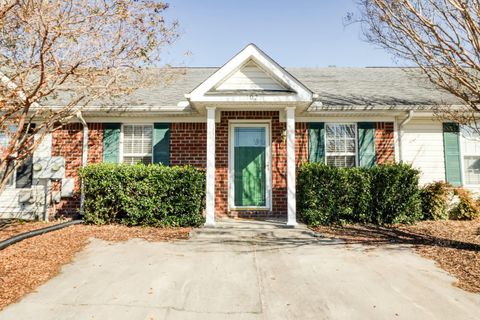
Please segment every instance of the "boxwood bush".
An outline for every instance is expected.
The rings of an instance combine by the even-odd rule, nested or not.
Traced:
[[[379,165],[369,169],[359,168],[337,168],[318,163],[307,163],[300,169],[297,186],[299,215],[304,222],[312,226],[332,224],[357,223],[389,224],[396,223],[412,223],[422,218],[420,191],[418,186],[419,172],[407,164]]]
[[[203,223],[204,219],[202,213],[205,206],[205,176],[204,172],[189,166],[181,167],[167,167],[160,165],[146,165],[140,164],[136,165],[116,164],[93,164],[79,170],[84,183],[85,200],[84,205],[84,220],[90,223],[97,224],[118,223],[133,226],[197,226]]]

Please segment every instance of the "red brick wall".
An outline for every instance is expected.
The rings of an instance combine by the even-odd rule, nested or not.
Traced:
[[[287,207],[286,192],[286,150],[285,123],[279,121],[279,111],[229,111],[221,113],[221,122],[216,124],[216,214],[220,216],[228,215],[228,134],[228,128],[229,120],[241,120],[260,119],[271,120],[272,129],[272,212],[229,212],[235,216],[281,216],[286,214]],[[206,169],[206,123],[172,123],[170,134],[170,165],[182,165],[189,164],[202,169]],[[306,123],[296,123],[296,144],[297,166],[308,160],[308,132]]]
[[[304,123],[296,123],[296,162],[297,170],[303,163],[308,162],[308,123],[302,122]]]
[[[204,169],[206,168],[206,123],[171,123],[170,130],[170,165],[191,165],[197,168]]]
[[[376,150],[377,164],[393,163],[395,161],[394,130],[394,122],[377,122],[375,130],[375,144]]]
[[[66,125],[60,129],[53,132],[52,140],[52,156],[61,156],[65,158],[65,177],[75,179],[75,195],[71,198],[62,198],[61,202],[55,205],[55,211],[51,205],[51,213],[54,217],[75,215],[78,212],[80,204],[79,194],[80,190],[80,180],[78,176],[78,170],[82,164],[83,125],[79,123],[74,123]],[[88,163],[97,163],[102,161],[103,135],[103,125],[100,123],[89,123],[89,140]],[[59,192],[61,188],[61,182],[52,182],[52,189]]]
[[[285,136],[282,134],[285,129],[285,123],[279,122],[279,113],[276,111],[226,111],[221,113],[221,121],[216,126],[216,187],[215,204],[217,216],[225,216],[228,212],[228,147],[229,143],[228,138],[229,134],[228,132],[229,120],[248,120],[257,119],[271,120],[271,136],[272,144],[271,148],[272,164],[272,212],[230,212],[231,215],[238,216],[249,216],[253,215],[258,216],[269,216],[273,215],[277,216],[284,215],[287,209],[286,192],[286,145]]]

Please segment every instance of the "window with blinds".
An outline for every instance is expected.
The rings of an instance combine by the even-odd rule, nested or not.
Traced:
[[[153,125],[123,125],[123,163],[132,164],[141,163],[148,164],[152,164],[152,149]]]
[[[325,125],[326,151],[326,161],[328,165],[339,167],[356,167],[356,124],[327,124]]]

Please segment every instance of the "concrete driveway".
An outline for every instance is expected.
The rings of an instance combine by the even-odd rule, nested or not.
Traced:
[[[16,304],[8,307],[0,314],[1,319],[254,319],[478,319],[480,312],[480,295],[468,293],[451,285],[455,279],[436,267],[433,262],[419,257],[409,248],[398,245],[368,250],[361,246],[346,246],[338,241],[314,237],[305,227],[286,229],[274,223],[228,221],[219,224],[216,229],[199,229],[190,240],[171,243],[151,243],[141,240],[133,240],[122,243],[111,243],[95,240],[69,265],[63,268],[62,273]]]

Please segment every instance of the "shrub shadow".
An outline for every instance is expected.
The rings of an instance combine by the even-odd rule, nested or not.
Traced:
[[[343,239],[350,244],[378,245],[387,244],[421,245],[433,246],[457,249],[471,251],[480,251],[480,244],[455,240],[434,236],[424,233],[403,230],[393,227],[371,226],[365,225],[367,226],[348,226],[334,229],[339,231],[337,237]],[[477,234],[480,234],[480,230],[478,230]]]

